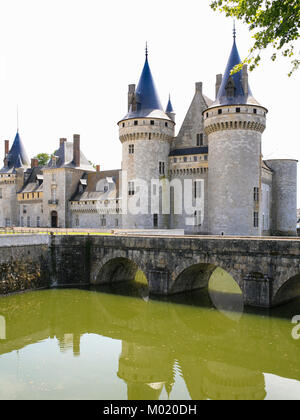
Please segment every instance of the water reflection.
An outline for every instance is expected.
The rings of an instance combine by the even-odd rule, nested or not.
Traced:
[[[190,399],[266,399],[265,373],[300,381],[299,347],[300,341],[293,340],[291,333],[291,317],[287,320],[280,318],[278,308],[276,313],[279,318],[244,314],[238,317],[228,316],[229,312],[218,311],[212,307],[209,295],[202,292],[173,297],[172,301],[145,300],[145,285],[141,284],[131,292],[136,296],[127,296],[128,286],[116,287],[112,290],[53,290],[30,293],[0,299],[0,319],[5,321],[6,331],[0,343],[0,371],[6,361],[5,357],[16,350],[27,349],[34,352],[34,346],[41,342],[46,345],[43,351],[47,353],[47,364],[56,367],[57,382],[64,375],[65,384],[59,395],[63,397],[76,375],[82,398],[96,386],[90,378],[97,371],[99,363],[106,363],[107,358],[117,358],[117,367],[109,373],[112,379],[119,381],[119,386],[125,386],[127,399],[141,399],[178,398],[183,383]],[[106,337],[113,342],[121,342],[121,352],[100,356],[101,350],[92,337]],[[63,364],[60,358],[67,355],[75,355],[76,365]],[[110,388],[110,399],[124,398],[117,386]],[[60,352],[47,350],[54,339]],[[42,386],[37,394],[41,399],[45,396]],[[41,369],[37,374],[45,378],[46,372]],[[41,350],[37,357],[46,358]],[[98,383],[99,389],[105,385]]]

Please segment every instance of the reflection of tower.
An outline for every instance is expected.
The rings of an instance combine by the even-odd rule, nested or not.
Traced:
[[[81,335],[79,334],[63,334],[65,335],[58,337],[57,335],[57,339],[59,343],[60,350],[62,353],[66,353],[67,351],[72,349],[73,350],[73,354],[75,357],[80,356],[80,343]]]
[[[127,392],[129,400],[155,400],[159,399],[164,386],[169,396],[170,395],[174,381],[173,367],[174,361],[170,353],[166,350],[159,348],[142,346],[133,343],[129,343],[122,341],[122,352],[119,361],[119,366],[118,377],[124,380],[127,384]]]
[[[190,395],[193,400],[207,399],[218,400],[261,400],[265,399],[266,395],[264,376],[261,372],[253,371],[243,368],[237,366],[233,366],[217,362],[204,361],[195,362],[195,360],[181,360],[181,364],[184,377]]]

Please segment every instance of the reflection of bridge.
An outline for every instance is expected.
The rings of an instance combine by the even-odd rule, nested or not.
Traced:
[[[206,315],[201,308],[195,308],[191,312],[186,310],[186,306],[175,304],[171,305],[153,301],[147,302],[137,298],[120,297],[104,294],[77,291],[78,295],[74,300],[73,290],[55,291],[56,290],[23,295],[21,300],[16,296],[1,300],[0,314],[6,318],[6,340],[0,342],[0,355],[23,348],[27,345],[51,337],[56,337],[62,349],[69,345],[73,348],[74,355],[80,355],[80,337],[86,333],[101,335],[122,341],[122,353],[120,357],[118,375],[127,383],[129,399],[154,399],[159,397],[163,387],[170,393],[174,379],[174,363],[179,365],[191,397],[195,399],[208,398],[250,398],[261,399],[265,398],[264,372],[300,381],[299,343],[291,338],[291,326],[284,322],[278,322],[272,318],[267,319],[259,318],[253,330],[246,315],[238,322],[232,321],[221,314],[213,311],[211,319],[206,322],[201,322],[201,317]]]
[[[210,277],[215,268],[219,267],[230,273],[243,291],[245,305],[264,307],[270,307],[287,301],[300,295],[300,240],[296,239],[217,238],[209,237],[129,237],[113,236],[109,237],[93,236],[86,237],[74,236],[52,237],[52,261],[55,261],[54,279],[61,285],[80,284],[100,284],[130,280],[134,277],[138,269],[144,272],[148,280],[150,293],[165,295],[206,287]]]

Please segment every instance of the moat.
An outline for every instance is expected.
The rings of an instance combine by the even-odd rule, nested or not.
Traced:
[[[245,309],[240,294],[236,288],[232,290],[230,295],[216,287],[214,291],[200,291],[158,300],[150,299],[142,278],[131,287],[119,285],[113,288],[65,289],[56,289],[24,293],[0,298],[0,399],[153,399],[170,400],[195,399],[300,399],[300,342],[295,335],[295,325],[291,321],[293,317],[300,314],[300,299],[279,308],[268,310]]]

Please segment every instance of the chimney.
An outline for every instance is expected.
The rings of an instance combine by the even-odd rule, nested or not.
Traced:
[[[66,138],[65,138],[60,138],[60,146],[61,146],[68,141],[67,140]]]
[[[195,84],[196,90],[196,92],[200,92],[202,95],[203,84],[202,82],[198,82]]]
[[[96,168],[96,172],[100,172],[100,165],[97,165]]]
[[[136,85],[135,84],[131,84],[130,86],[129,84],[128,93],[128,111],[130,110],[130,106],[131,106],[134,100],[135,96]]]
[[[32,159],[31,160],[31,168],[34,168],[39,166],[39,164],[38,159],[34,159],[36,158]]]
[[[9,140],[5,140],[5,151],[4,156],[6,157],[8,155],[9,151]]]
[[[217,98],[219,91],[220,88],[222,83],[223,78],[222,74],[218,74],[216,77],[216,98]]]
[[[246,65],[244,65],[242,71],[242,83],[245,96],[248,96],[249,92],[248,87],[248,66]]]
[[[80,135],[76,135],[76,133],[73,137],[73,162],[75,166],[76,167],[80,167]]]

